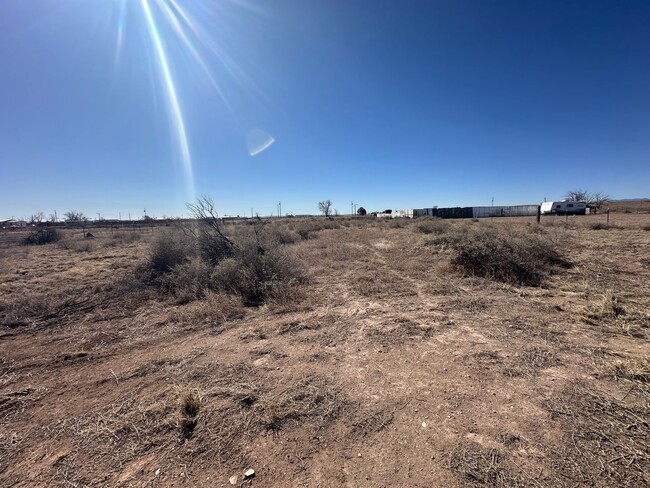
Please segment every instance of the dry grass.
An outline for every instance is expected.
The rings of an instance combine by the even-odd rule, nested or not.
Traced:
[[[580,316],[583,321],[591,325],[608,327],[612,330],[620,331],[626,334],[634,336],[644,336],[644,329],[650,328],[650,317],[644,314],[639,310],[632,306],[625,306],[618,295],[612,289],[604,291],[605,293],[592,300],[580,310]]]

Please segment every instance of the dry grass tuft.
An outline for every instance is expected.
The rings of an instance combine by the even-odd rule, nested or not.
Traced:
[[[581,319],[588,324],[598,326],[614,326],[615,330],[619,330],[631,336],[643,336],[643,329],[650,327],[650,318],[639,311],[630,306],[624,306],[620,298],[611,288],[598,298],[592,301],[580,310]]]
[[[183,439],[189,440],[192,436],[197,424],[197,416],[201,407],[201,397],[196,389],[190,390],[182,390],[179,394],[179,426],[181,435]]]
[[[650,359],[646,358],[630,358],[617,362],[614,366],[614,370],[615,376],[621,378],[642,383],[650,383]]]

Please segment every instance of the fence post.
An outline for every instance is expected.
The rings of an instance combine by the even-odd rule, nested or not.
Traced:
[[[607,225],[609,225],[610,215],[609,216],[610,212],[610,209],[608,208],[606,212],[607,216]]]
[[[541,206],[538,205],[537,208],[537,215],[536,219],[538,224],[540,223],[541,219]]]

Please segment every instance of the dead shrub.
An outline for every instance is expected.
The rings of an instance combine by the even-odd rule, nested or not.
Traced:
[[[283,226],[277,225],[270,225],[266,230],[265,240],[282,244],[286,245],[295,243],[301,240],[302,238],[298,233]]]
[[[267,248],[260,250],[256,242],[250,241],[239,248],[237,253],[234,257],[225,259],[215,267],[211,277],[211,285],[214,289],[239,294],[247,305],[257,305],[263,302],[268,298],[282,293],[286,288],[299,284],[304,281],[304,273],[301,263],[291,254],[278,246]]]
[[[196,257],[191,259],[175,266],[168,272],[158,278],[159,286],[168,293],[176,297],[179,303],[186,303],[196,299],[203,299],[210,286],[210,277],[212,269],[207,263]]]
[[[25,245],[42,245],[52,243],[59,241],[62,237],[61,233],[55,228],[51,227],[41,227],[31,232],[23,239],[22,244]]]
[[[439,218],[429,217],[418,219],[414,227],[416,231],[425,234],[442,234],[448,231],[451,225]]]
[[[159,234],[153,242],[151,248],[147,265],[147,270],[151,273],[151,277],[155,278],[169,272],[175,267],[183,263],[192,256],[196,254],[195,247],[191,241],[186,236],[179,232],[173,231]]]
[[[558,267],[566,267],[570,265],[549,241],[538,236],[518,231],[505,231],[490,227],[464,228],[443,235],[435,242],[448,244],[456,252],[451,261],[454,267],[462,271],[467,275],[487,278],[515,285],[540,286],[544,278]]]

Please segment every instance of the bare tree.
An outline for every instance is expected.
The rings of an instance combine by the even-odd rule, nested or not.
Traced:
[[[37,212],[37,213],[30,216],[30,222],[31,224],[35,224],[43,222],[45,216],[43,212]]]
[[[231,256],[235,253],[236,247],[234,243],[223,233],[221,224],[214,203],[210,197],[205,196],[200,198],[194,203],[189,203],[186,205],[191,215],[195,220],[195,225],[190,224],[182,226],[184,233],[196,239],[198,243],[200,252],[209,261],[213,264],[217,264],[221,259]]]
[[[89,219],[88,218],[83,212],[69,211],[65,213],[64,214],[65,220],[69,222],[82,221],[86,221]]]
[[[595,207],[595,208],[600,209],[604,205],[611,201],[609,195],[603,192],[594,192],[591,196],[589,203]]]
[[[320,212],[326,217],[329,217],[331,213],[332,208],[332,204],[331,200],[327,199],[329,200],[322,201],[318,203],[318,207]]]
[[[579,189],[574,189],[576,190],[567,191],[565,198],[572,201],[582,201],[589,202],[591,196],[588,191]]]
[[[573,190],[567,192],[565,198],[569,200],[576,201],[585,201],[589,205],[594,207],[598,209],[603,205],[610,201],[609,195],[603,192],[591,192],[584,190]]]

